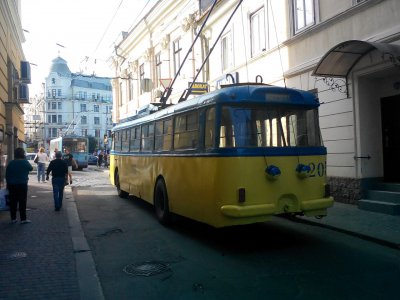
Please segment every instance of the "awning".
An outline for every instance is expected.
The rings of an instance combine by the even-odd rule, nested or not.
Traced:
[[[318,63],[312,74],[313,76],[330,77],[343,77],[347,78],[348,75],[353,68],[359,61],[363,57],[367,54],[375,50],[379,51],[384,55],[388,55],[400,62],[400,46],[384,43],[378,43],[355,40],[351,40],[349,41],[343,42],[337,45],[327,52],[324,56]]]

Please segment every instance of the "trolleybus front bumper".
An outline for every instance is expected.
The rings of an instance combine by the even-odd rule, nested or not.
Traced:
[[[333,197],[329,197],[325,198],[315,199],[300,202],[300,208],[296,207],[286,207],[283,212],[281,207],[275,204],[268,204],[246,205],[222,205],[221,210],[222,214],[228,217],[241,218],[260,216],[274,215],[284,213],[303,213],[307,216],[319,216],[326,215],[326,209],[333,205]]]

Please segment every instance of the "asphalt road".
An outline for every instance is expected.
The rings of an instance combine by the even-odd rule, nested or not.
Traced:
[[[73,190],[83,228],[91,249],[103,290],[106,299],[394,299],[398,297],[398,281],[400,277],[400,251],[389,248],[329,229],[297,223],[279,217],[262,224],[220,229],[216,229],[180,217],[171,227],[165,227],[157,222],[151,206],[138,199],[122,199],[117,196],[115,188],[108,183],[108,172],[98,172],[91,168],[83,172],[74,172],[75,181]]]

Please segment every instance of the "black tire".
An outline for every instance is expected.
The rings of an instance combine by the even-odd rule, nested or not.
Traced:
[[[126,192],[122,190],[121,189],[120,185],[119,176],[118,172],[116,172],[115,177],[115,184],[117,188],[117,192],[119,197],[123,198],[127,198],[129,194]]]
[[[168,196],[164,180],[162,179],[158,179],[155,187],[154,200],[154,207],[156,216],[160,223],[164,225],[169,225],[171,221],[171,214],[169,210],[169,207]]]

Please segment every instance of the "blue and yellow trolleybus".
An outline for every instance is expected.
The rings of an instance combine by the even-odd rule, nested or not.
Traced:
[[[154,205],[157,218],[163,223],[169,223],[172,212],[217,227],[263,222],[275,215],[285,214],[315,216],[324,216],[333,204],[326,181],[326,149],[323,145],[320,133],[318,112],[319,102],[314,93],[287,88],[257,84],[237,84],[223,87],[219,90],[174,105],[145,116],[123,122],[113,128],[113,141],[110,162],[110,180],[115,185],[120,196],[134,195]]]
[[[65,149],[69,149],[70,153],[72,154],[74,159],[77,163],[78,169],[87,168],[88,166],[88,156],[89,158],[88,149],[89,145],[88,138],[80,136],[71,135],[69,136],[65,136],[59,137],[50,141],[50,147],[49,149],[50,153],[50,157],[53,158],[54,150],[57,149],[63,153]]]

